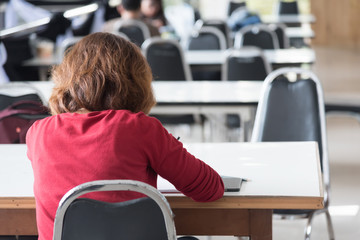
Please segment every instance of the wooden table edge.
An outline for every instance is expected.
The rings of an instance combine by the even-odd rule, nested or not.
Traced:
[[[181,209],[179,208],[190,209],[194,208],[215,209],[320,209],[324,208],[324,200],[323,196],[317,197],[302,197],[274,196],[260,196],[256,197],[246,196],[225,196],[217,201],[204,203],[200,202],[196,202],[189,198],[184,196],[172,196],[168,193],[166,197],[172,209]],[[35,209],[35,199],[32,197],[4,197],[0,199],[0,209]]]

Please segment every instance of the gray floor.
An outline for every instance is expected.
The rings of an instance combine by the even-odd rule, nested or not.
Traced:
[[[334,226],[336,239],[343,240],[349,240],[360,239],[360,216],[359,212],[360,200],[360,189],[359,185],[360,181],[360,122],[352,116],[341,114],[332,114],[327,116],[327,125],[329,156],[331,172],[331,197],[330,208]],[[323,48],[316,47],[317,62],[313,67],[314,72],[318,75],[322,83],[325,97],[335,95],[339,97],[360,99],[360,50],[333,48]],[[274,240],[299,240],[304,239],[304,233],[305,221],[274,220],[273,237]],[[321,240],[328,239],[325,220],[324,216],[320,215],[315,218],[312,235],[311,239]],[[233,237],[226,237],[218,236],[211,239],[237,239]],[[208,239],[205,237],[199,237],[202,239]]]

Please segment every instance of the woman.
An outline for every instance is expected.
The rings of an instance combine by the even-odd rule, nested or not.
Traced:
[[[143,16],[143,20],[156,27],[159,29],[164,26],[167,25],[162,4],[162,0],[142,0],[141,3],[141,12]]]
[[[156,187],[158,174],[171,182],[179,190],[196,201],[213,201],[223,197],[224,187],[221,178],[213,169],[187,152],[183,145],[165,130],[159,121],[146,115],[155,103],[151,85],[152,73],[139,48],[124,39],[109,33],[95,33],[85,37],[67,52],[62,63],[53,69],[52,75],[55,85],[49,103],[52,116],[34,123],[27,134],[28,157],[31,161],[34,173],[34,188],[39,240],[52,240],[54,218],[59,201],[66,192],[75,186],[85,182],[103,179],[129,179],[141,181]],[[95,199],[112,202],[123,201],[139,197],[139,194],[119,193],[97,193],[90,196]]]

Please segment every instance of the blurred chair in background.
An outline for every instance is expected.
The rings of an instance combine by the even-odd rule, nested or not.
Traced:
[[[228,26],[226,22],[227,21],[215,19],[208,19],[206,20],[199,20],[197,21],[201,21],[203,27],[212,27],[216,28],[222,32],[226,40],[226,48],[228,48],[232,46],[232,40],[229,27]],[[197,23],[194,24],[197,25]]]
[[[263,52],[260,48],[253,46],[245,46],[238,49],[233,49],[229,50],[224,63],[222,67],[222,80],[225,81],[250,80],[256,80],[263,81],[266,77],[272,70],[272,68],[270,64],[265,57]]]
[[[12,82],[13,83],[0,84],[0,143],[3,144],[25,143],[26,135],[27,131],[36,120],[50,116],[48,110],[45,106],[46,102],[40,91],[29,84]]]
[[[222,66],[222,81],[237,81],[246,80],[263,81],[272,70],[272,68],[270,64],[265,57],[263,53],[262,49],[254,46],[245,46],[238,49],[232,49],[228,51],[225,62]],[[241,126],[241,116],[234,114],[226,114],[226,125],[228,130],[228,138],[231,140],[238,140],[240,137],[240,133],[243,129],[244,138],[247,139],[250,129],[250,123],[245,123],[244,122],[245,126]]]
[[[299,14],[300,13],[297,0],[286,1],[284,0],[278,0],[275,6],[275,12],[273,12],[277,15],[295,14]]]
[[[279,41],[275,32],[271,29],[265,24],[255,24],[253,25],[249,25],[244,27],[237,32],[235,36],[234,45],[235,48],[240,48],[244,46],[256,46],[262,49],[278,49],[279,47]]]
[[[147,25],[143,22],[139,20],[133,19],[129,19],[123,20],[125,19],[119,19],[115,24],[114,22],[114,27],[112,32],[120,32],[125,34],[130,40],[131,41],[140,47],[144,42],[145,40],[150,38],[151,36],[150,31]]]
[[[204,26],[206,27],[200,27],[200,29],[195,28],[190,38],[189,37],[188,45],[187,49],[191,51],[192,50],[198,50],[202,51],[211,50],[226,50],[227,46],[226,40],[223,34],[218,28],[212,27]],[[221,70],[211,70],[199,68],[192,67],[191,72],[192,70],[192,75],[194,80],[220,80],[221,76]]]
[[[162,39],[158,37],[150,38],[145,41],[142,46],[142,49],[147,60],[152,70],[154,79],[156,81],[166,80],[187,81],[191,81],[192,77],[189,65],[185,61],[183,51],[180,45],[177,41],[168,39]]]
[[[274,23],[268,25],[270,29],[276,33],[278,40],[279,44],[279,48],[282,49],[290,48],[290,41],[287,35],[286,34],[286,25],[282,23]]]
[[[192,74],[189,65],[185,61],[182,47],[180,45],[177,41],[168,39],[162,39],[158,37],[147,39],[143,44],[142,47],[145,56],[152,70],[154,81],[164,81],[168,80],[177,81],[192,81]],[[152,115],[160,120],[168,128],[174,128],[170,131],[176,132],[176,128],[180,125],[192,125],[196,124],[203,127],[204,118],[198,115],[190,114],[162,114],[160,115]]]
[[[229,0],[227,14],[228,16],[232,16],[230,15],[237,9],[241,7],[246,7],[246,1],[244,0]]]

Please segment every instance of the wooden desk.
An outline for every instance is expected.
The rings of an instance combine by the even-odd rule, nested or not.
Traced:
[[[247,178],[251,181],[242,184],[241,192],[231,193],[226,193],[222,199],[209,203],[198,203],[180,194],[165,194],[175,214],[175,221],[178,235],[226,235],[251,236],[251,239],[266,240],[272,239],[272,209],[318,209],[323,208],[323,192],[317,143],[311,142],[281,143],[200,143],[184,144],[188,151],[205,161],[222,175],[235,176]],[[0,189],[0,235],[36,235],[35,203],[32,188],[33,180],[31,164],[26,156],[26,145],[20,144],[7,145],[3,143],[0,147],[0,181],[2,185]]]

